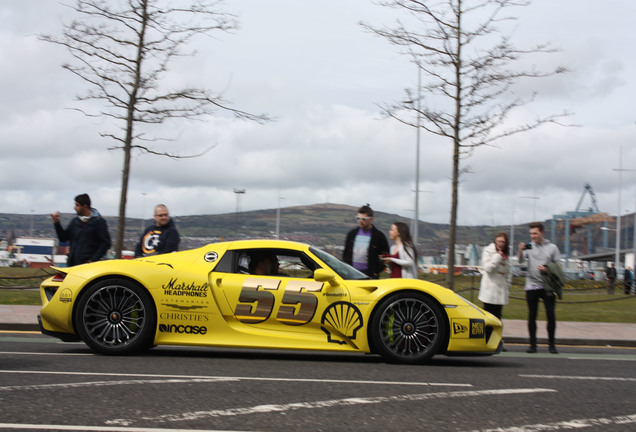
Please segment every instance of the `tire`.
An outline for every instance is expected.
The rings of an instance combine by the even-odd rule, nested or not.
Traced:
[[[114,278],[101,281],[87,288],[78,301],[74,314],[74,324],[77,332],[82,340],[94,351],[102,354],[113,355],[124,355],[133,354],[149,348],[154,340],[157,319],[153,301],[149,293],[143,288],[134,282],[123,279]]]
[[[415,292],[408,292],[390,296],[382,301],[375,310],[370,325],[370,333],[369,338],[375,351],[388,361],[405,364],[420,364],[430,359],[441,350],[443,344],[446,340],[447,326],[445,316],[437,302],[431,298],[423,294]]]

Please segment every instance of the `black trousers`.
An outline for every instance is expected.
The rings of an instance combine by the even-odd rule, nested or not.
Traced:
[[[539,289],[537,290],[526,290],[526,299],[528,307],[528,327],[530,339],[530,345],[534,347],[537,343],[536,332],[536,321],[539,299],[543,300],[545,306],[547,322],[547,328],[549,344],[551,346],[555,346],[555,336],[556,322],[555,311],[556,295],[548,295],[544,289]]]
[[[499,319],[501,319],[503,305],[499,304],[482,303],[484,304],[484,305],[483,309],[497,317]]]

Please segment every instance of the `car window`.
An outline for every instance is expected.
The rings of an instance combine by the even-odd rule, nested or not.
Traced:
[[[354,280],[369,279],[369,277],[348,264],[340,260],[328,253],[314,247],[310,247],[310,251],[314,254],[342,278],[346,280]]]
[[[260,249],[245,249],[229,251],[224,255],[216,270],[229,273],[252,274],[301,278],[313,278],[313,273],[315,269],[319,267],[315,261],[308,257],[305,253],[298,251],[282,249],[258,248]]]

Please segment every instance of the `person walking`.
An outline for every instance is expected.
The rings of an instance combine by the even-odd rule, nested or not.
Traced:
[[[606,269],[606,277],[608,282],[607,293],[609,295],[614,295],[615,283],[617,276],[617,271],[614,264],[612,262],[611,266]]]
[[[519,243],[518,254],[519,264],[528,261],[528,271],[525,284],[525,290],[528,309],[528,325],[530,344],[527,353],[537,353],[536,321],[539,299],[543,299],[547,320],[547,328],[549,344],[549,353],[558,354],[555,342],[556,320],[555,312],[556,296],[554,292],[546,290],[542,275],[548,273],[548,265],[556,263],[560,255],[558,247],[545,238],[545,228],[541,222],[533,222],[528,225],[532,243]]]
[[[493,243],[490,244],[483,249],[481,260],[482,274],[478,299],[484,303],[484,309],[501,320],[503,305],[508,304],[509,298],[509,291],[512,278],[511,266],[509,259],[509,241],[506,232],[499,232],[496,236]]]
[[[76,215],[65,229],[61,226],[59,210],[51,215],[57,236],[60,242],[70,242],[70,249],[67,258],[67,266],[72,266],[101,260],[106,254],[111,245],[111,240],[106,220],[101,216],[97,210],[91,207],[91,200],[88,194],[81,194],[75,197],[74,208]]]
[[[343,255],[343,261],[351,265],[371,278],[378,279],[381,272],[385,270],[385,265],[380,256],[389,253],[388,242],[385,235],[373,225],[374,213],[368,203],[358,209],[357,218],[358,227],[349,231],[346,237]]]
[[[417,267],[416,263],[417,259],[416,249],[412,239],[408,225],[402,222],[394,222],[389,232],[389,238],[396,243],[391,248],[390,254],[382,257],[384,261],[388,264],[391,270],[390,278],[409,278],[418,279]]]
[[[154,215],[155,224],[147,227],[141,236],[135,250],[135,258],[140,257],[168,253],[178,251],[178,247],[180,242],[180,237],[178,231],[174,222],[170,216],[168,208],[163,204],[159,204],[155,206]]]
[[[623,281],[624,289],[624,294],[628,295],[631,294],[632,287],[633,281],[633,274],[631,268],[632,267],[627,267],[624,271],[624,277]]]

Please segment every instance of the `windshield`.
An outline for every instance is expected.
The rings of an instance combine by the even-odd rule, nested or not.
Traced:
[[[354,280],[369,279],[369,277],[348,264],[341,261],[332,255],[314,247],[310,247],[310,251],[315,255],[341,277],[346,280]]]

